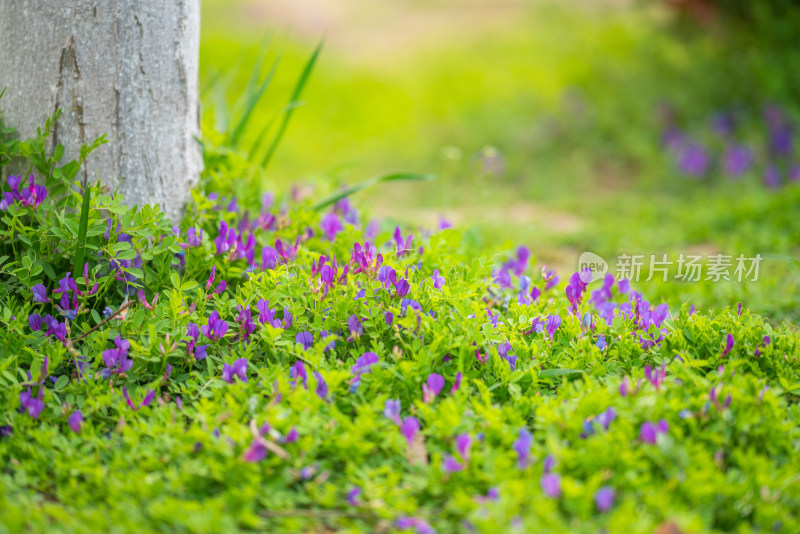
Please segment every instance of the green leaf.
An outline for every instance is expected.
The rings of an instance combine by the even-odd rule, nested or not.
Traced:
[[[314,210],[319,211],[327,207],[352,194],[369,187],[384,183],[396,181],[431,181],[436,179],[436,175],[428,174],[402,173],[394,173],[368,179],[340,190],[322,200],[313,206]]]
[[[262,168],[266,168],[274,154],[287,127],[295,107],[311,74],[324,43],[324,38],[319,43],[306,64],[296,84],[289,101],[289,105],[276,134],[268,148],[261,163]]]
[[[55,391],[56,390],[61,390],[65,388],[69,382],[69,379],[67,375],[61,375],[57,380],[54,386]]]
[[[90,186],[86,184],[83,195],[83,202],[80,217],[77,239],[77,249],[73,264],[73,272],[76,273],[82,272],[86,250],[85,244],[88,227],[88,219],[90,208],[91,190]]]
[[[556,368],[551,369],[546,369],[539,372],[538,375],[541,378],[549,378],[575,374],[586,374],[583,370],[576,369]]]

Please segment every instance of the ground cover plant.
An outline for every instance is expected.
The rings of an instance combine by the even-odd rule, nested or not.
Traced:
[[[246,193],[258,176],[260,161],[206,138],[204,177],[180,225],[164,219],[155,206],[130,211],[101,186],[71,183],[80,162],[65,163],[45,150],[48,126],[38,138],[21,142],[3,138],[0,165],[20,157],[45,178],[40,184],[14,174],[3,186],[1,227],[0,431],[0,527],[7,531],[286,531],[461,532],[465,531],[640,532],[797,532],[800,495],[795,457],[800,446],[798,335],[786,325],[773,325],[739,305],[717,312],[653,301],[626,280],[591,280],[587,273],[557,272],[535,264],[527,247],[488,246],[445,221],[433,226],[397,226],[369,217],[347,192],[295,189]]]

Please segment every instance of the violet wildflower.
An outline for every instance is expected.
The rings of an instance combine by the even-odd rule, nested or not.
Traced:
[[[360,487],[356,486],[350,489],[347,493],[346,497],[347,501],[350,506],[359,506],[359,501],[358,497],[361,495],[362,491]]]
[[[442,466],[442,470],[445,472],[450,473],[462,471],[464,467],[451,455],[447,454],[444,458]]]
[[[554,334],[561,325],[561,317],[556,314],[548,316],[546,323],[546,328],[548,336],[552,339]]]
[[[218,236],[214,240],[215,246],[218,254],[222,254],[227,252],[237,245],[238,237],[235,228],[229,227],[225,221],[220,221],[220,228]]]
[[[292,427],[289,431],[285,437],[283,441],[286,443],[295,443],[299,438],[299,433],[296,428],[297,427]]]
[[[690,142],[685,144],[679,149],[678,160],[678,168],[685,174],[695,177],[702,177],[708,170],[710,162],[709,156],[703,144]]]
[[[130,397],[125,386],[122,386],[122,392],[124,397],[127,403],[132,410],[137,411],[139,410],[139,408],[148,406],[155,398],[155,390],[148,390],[145,396],[142,401],[138,405],[133,402]]]
[[[219,313],[215,310],[211,314],[206,325],[202,326],[200,330],[203,335],[209,339],[217,341],[223,338],[229,327],[228,323],[219,317]]]
[[[319,372],[315,371],[314,373],[317,383],[316,387],[315,392],[321,399],[325,399],[329,393],[328,386],[323,377]]]
[[[202,240],[203,230],[201,229],[196,229],[192,227],[187,230],[187,242],[189,246],[194,247],[200,246],[202,244]]]
[[[67,422],[69,426],[76,434],[80,434],[81,432],[83,421],[83,417],[81,412],[76,410],[69,416]]]
[[[40,331],[44,324],[44,320],[40,314],[36,313],[29,314],[28,321],[29,325],[32,331]]]
[[[223,380],[229,383],[234,383],[234,378],[238,378],[241,382],[247,382],[248,380],[247,374],[248,362],[247,358],[238,358],[232,365],[228,364],[223,364],[222,379]]]
[[[463,460],[468,460],[469,456],[469,452],[472,445],[472,437],[468,434],[458,434],[455,439],[456,448],[460,455]]]
[[[665,381],[666,375],[666,364],[662,363],[660,370],[656,369],[652,369],[649,365],[646,366],[644,371],[646,379],[656,388],[654,389],[659,390],[661,386]]]
[[[530,450],[533,443],[533,437],[529,431],[525,428],[521,428],[517,440],[513,443],[513,448],[517,454],[518,458],[518,465],[520,469],[524,469],[527,465],[530,458]]]
[[[615,494],[615,490],[605,485],[597,490],[594,495],[594,500],[597,510],[602,513],[607,511],[614,506]]]
[[[408,281],[404,278],[402,278],[395,284],[396,296],[400,297],[404,297],[409,294],[410,289],[410,285]]]
[[[352,372],[356,377],[360,377],[363,374],[371,372],[371,367],[379,361],[378,355],[372,352],[367,352],[358,358],[352,368]]]
[[[422,306],[415,300],[406,298],[401,300],[400,306],[402,314],[405,315],[409,306],[413,310],[420,312],[422,311]]]
[[[643,442],[651,444],[656,444],[658,435],[667,434],[669,427],[668,422],[662,419],[656,424],[648,421],[642,424],[640,432],[640,438]]]
[[[456,392],[460,387],[462,380],[462,375],[461,371],[458,371],[453,385],[450,391],[450,395]]]
[[[415,529],[418,534],[436,534],[436,530],[426,521],[424,519],[413,517],[402,517],[396,520],[395,526],[401,530]]]
[[[546,474],[551,472],[555,468],[556,462],[554,457],[550,454],[548,454],[543,461],[543,472]]]
[[[753,153],[745,146],[737,145],[739,146],[733,146],[727,149],[723,157],[723,167],[726,174],[733,178],[737,178],[749,170],[753,162]]]
[[[428,377],[426,383],[422,385],[424,403],[431,403],[441,391],[445,382],[443,376],[432,372]]]
[[[604,335],[599,335],[597,340],[595,344],[598,349],[602,351],[603,350],[607,347],[607,343]]]
[[[440,289],[444,286],[445,282],[444,277],[439,275],[439,270],[435,269],[431,277],[430,277],[433,282],[434,289]]]
[[[303,385],[307,390],[308,386],[308,375],[305,366],[304,362],[301,360],[297,360],[290,369],[289,374],[291,379],[292,378],[296,380],[293,383],[293,388],[297,383],[297,379],[301,380]]]
[[[255,324],[252,319],[252,314],[249,306],[245,307],[237,306],[239,313],[236,320],[239,324],[240,338],[245,340],[249,339],[249,337],[255,329]]]
[[[400,416],[401,408],[401,401],[398,399],[387,399],[385,403],[384,416],[399,425],[402,423]]]
[[[270,270],[274,269],[277,265],[280,259],[280,257],[276,249],[272,247],[267,245],[262,248],[262,252],[261,256],[262,260],[261,268],[265,270]]]
[[[775,189],[779,187],[781,182],[781,174],[779,168],[775,165],[769,165],[764,172],[763,179],[766,186],[771,189]]]
[[[31,388],[28,388],[27,390],[20,393],[20,402],[23,409],[27,411],[28,415],[34,419],[37,419],[45,406],[43,401],[44,389],[43,387],[39,387],[37,396],[33,396]]]
[[[102,355],[106,368],[101,373],[102,378],[108,378],[113,374],[119,374],[124,373],[131,369],[134,360],[127,358],[130,347],[130,343],[126,340],[121,339],[119,334],[115,340],[116,348],[103,351]]]
[[[47,303],[51,301],[47,296],[47,290],[45,286],[41,283],[37,283],[31,288],[33,293],[33,298],[34,302],[41,303]]]
[[[302,331],[297,334],[295,339],[295,343],[302,345],[304,350],[307,350],[313,346],[314,342],[314,337],[312,333],[307,331]]]
[[[388,311],[385,314],[385,322],[387,325],[391,325],[393,321],[394,317],[393,313]]]
[[[244,461],[249,462],[258,462],[262,460],[266,457],[267,453],[267,449],[262,438],[258,437],[253,441],[248,449],[243,456]]]
[[[720,357],[724,357],[731,352],[735,342],[732,334],[728,333],[726,339],[726,344],[724,349]]]
[[[420,428],[420,424],[416,417],[410,416],[404,418],[400,426],[400,430],[403,435],[406,439],[409,446],[410,446]]]
[[[207,356],[207,350],[209,344],[197,345],[200,333],[199,327],[194,323],[190,323],[187,326],[187,335],[191,338],[187,343],[187,350],[188,354],[192,355],[198,360],[204,360]]]
[[[348,327],[352,336],[357,339],[361,335],[364,333],[364,328],[361,321],[356,314],[352,314],[348,319]]]
[[[395,270],[391,267],[387,265],[384,265],[379,268],[378,273],[378,280],[383,285],[385,289],[389,289],[389,286],[396,285],[397,281],[397,275]]]
[[[337,234],[343,230],[342,224],[338,214],[332,212],[327,214],[326,214],[321,223],[321,228],[326,237],[329,241],[335,241]]]
[[[561,495],[561,476],[555,473],[547,473],[542,476],[540,482],[543,492],[548,496],[552,498],[559,498]]]

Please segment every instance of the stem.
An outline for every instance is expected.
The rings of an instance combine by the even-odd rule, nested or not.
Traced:
[[[99,323],[86,332],[75,339],[73,343],[76,343],[80,341],[90,334],[106,324],[113,319],[118,315],[129,307],[137,302],[134,300],[130,300],[124,304],[110,315],[110,316]]]

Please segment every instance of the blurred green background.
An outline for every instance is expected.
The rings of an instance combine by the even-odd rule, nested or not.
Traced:
[[[556,268],[564,279],[576,270],[579,254],[590,250],[608,261],[613,272],[618,255],[645,255],[641,281],[635,284],[652,300],[717,309],[739,302],[774,321],[798,321],[798,263],[800,151],[794,141],[800,99],[800,9],[793,0],[743,1],[509,0],[204,0],[200,71],[204,136],[210,140],[225,139],[252,103],[252,111],[232,147],[244,161],[256,162],[284,116],[298,77],[320,39],[325,43],[279,148],[267,169],[243,164],[241,175],[224,177],[239,182],[238,195],[296,187],[314,196],[371,176],[396,171],[436,173],[438,181],[389,184],[360,193],[355,199],[368,212],[425,228],[435,228],[443,218],[468,230],[468,237],[491,253],[529,245],[538,263]],[[679,254],[715,255],[732,256],[731,281],[684,282],[675,278]],[[762,255],[758,282],[735,281],[735,258]],[[668,282],[645,281],[652,254],[674,261]],[[750,159],[746,169],[731,173],[728,151],[743,147]],[[268,79],[276,60],[280,59],[262,97],[253,103],[253,83]],[[788,151],[774,147],[781,139]]]

